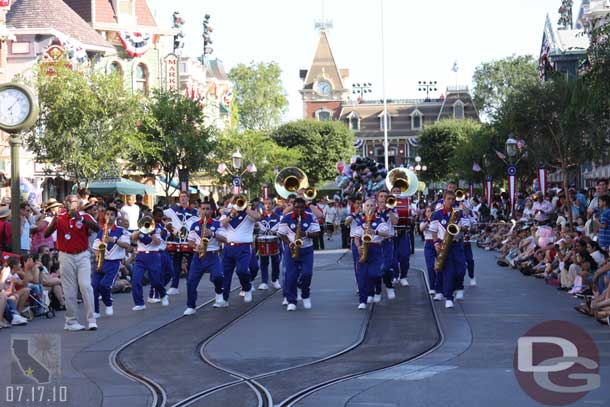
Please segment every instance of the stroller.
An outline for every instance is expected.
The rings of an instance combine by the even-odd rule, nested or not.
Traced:
[[[48,301],[48,297],[45,298],[44,291],[40,294],[35,291],[30,291],[27,305],[24,309],[23,313],[27,315],[28,320],[31,320],[35,317],[46,316],[47,319],[54,318],[56,314],[55,309],[50,307],[50,301]]]

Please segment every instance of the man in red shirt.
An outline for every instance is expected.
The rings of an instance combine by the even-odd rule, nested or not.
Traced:
[[[85,326],[79,324],[76,317],[77,313],[77,290],[80,289],[86,311],[87,329],[92,330],[97,329],[93,306],[93,291],[91,283],[91,264],[88,239],[91,232],[98,232],[101,228],[89,214],[79,212],[81,201],[77,195],[67,195],[64,205],[67,210],[61,210],[54,218],[45,231],[45,237],[49,236],[57,229],[57,247],[59,255],[61,282],[64,293],[66,306],[65,323],[64,330],[75,331],[84,330]]]

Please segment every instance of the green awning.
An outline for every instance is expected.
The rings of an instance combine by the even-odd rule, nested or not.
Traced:
[[[155,187],[146,185],[128,179],[120,178],[113,178],[111,179],[105,179],[93,182],[88,187],[90,193],[96,195],[108,195],[112,194],[133,195],[155,195]]]

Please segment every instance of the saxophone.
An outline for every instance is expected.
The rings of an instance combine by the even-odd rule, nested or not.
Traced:
[[[372,211],[369,210],[366,215],[366,221],[362,238],[362,242],[359,251],[360,252],[359,263],[363,264],[367,262],[369,243],[372,243],[373,237],[371,231]]]
[[[203,222],[203,228],[202,230],[200,243],[197,249],[198,254],[200,259],[204,258],[206,254],[209,241],[209,238],[204,235],[207,233],[207,217],[204,217]]]
[[[299,217],[296,227],[294,244],[290,247],[291,252],[291,256],[293,259],[298,258],[299,254],[299,250],[302,245],[303,245],[303,241],[301,237],[301,223],[302,217]]]
[[[448,255],[449,250],[455,236],[460,233],[460,227],[455,223],[457,218],[457,211],[453,210],[446,228],[446,232],[443,240],[441,245],[441,249],[436,259],[434,268],[436,272],[441,272]]]
[[[105,252],[107,247],[106,241],[108,234],[110,221],[108,219],[105,224],[103,230],[101,241],[98,247],[96,266],[97,271],[98,270],[102,270],[103,265],[105,256]]]

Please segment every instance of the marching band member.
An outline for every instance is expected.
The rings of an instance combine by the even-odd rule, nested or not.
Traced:
[[[350,232],[351,248],[354,266],[354,272],[357,288],[358,286],[358,263],[359,255],[358,248],[355,242],[355,236],[356,228],[354,225],[354,221],[357,217],[361,215],[361,207],[362,203],[360,199],[356,199],[353,204],[351,211],[345,221],[346,226],[350,227]]]
[[[271,261],[271,267],[272,271],[271,278],[271,282],[274,288],[278,289],[282,288],[279,282],[280,266],[279,267],[280,258],[279,252],[277,255],[267,256],[260,256],[261,283],[258,288],[260,290],[268,290],[269,272],[269,264]],[[263,202],[264,206],[264,210],[261,216],[260,225],[260,231],[264,234],[272,235],[276,234],[279,226],[280,218],[272,208],[272,201],[269,199],[264,199]]]
[[[240,281],[244,295],[244,302],[248,303],[252,301],[252,292],[251,275],[249,269],[249,264],[251,256],[254,228],[256,222],[260,220],[260,213],[249,208],[246,203],[245,209],[237,207],[236,202],[238,198],[245,199],[244,197],[235,196],[232,204],[228,206],[229,213],[222,216],[220,221],[226,232],[227,243],[225,245],[222,253],[224,278],[223,293],[224,300],[228,301],[231,288],[231,282],[234,270],[236,271]]]
[[[464,233],[464,243],[465,265],[470,281],[470,286],[476,286],[476,281],[474,275],[474,261],[471,243],[471,232],[476,224],[476,219],[473,213],[466,204],[462,203],[461,205],[463,216],[459,225]],[[466,273],[463,273],[460,282],[459,280],[458,290],[456,293],[456,300],[463,300],[464,290],[464,278]]]
[[[464,248],[461,233],[454,237],[454,240],[448,250],[447,258],[440,273],[442,273],[443,284],[442,289],[445,300],[445,308],[453,308],[454,292],[457,288],[459,284],[459,280],[465,268]],[[455,198],[454,192],[448,190],[444,193],[443,200],[443,208],[434,212],[429,229],[432,233],[432,237],[435,243],[435,249],[439,254],[442,249],[442,243],[445,237],[446,230],[453,211],[458,210],[454,208]],[[458,211],[456,218],[455,223],[459,225],[461,215]]]
[[[125,250],[130,249],[130,239],[128,231],[115,225],[118,212],[116,208],[110,207],[105,212],[106,226],[98,232],[93,245],[95,253],[99,252],[103,237],[105,228],[107,228],[104,242],[106,246],[101,270],[95,270],[92,276],[92,281],[94,305],[94,317],[99,318],[100,314],[99,299],[100,295],[106,307],[104,312],[108,317],[113,315],[113,305],[111,290],[120,268],[121,262],[125,257]]]
[[[171,224],[160,208],[155,208],[153,211],[153,218],[156,225],[159,225],[161,242],[160,240],[159,251],[161,259],[161,283],[165,288],[172,278],[173,274],[173,261],[171,256],[167,249],[167,242],[170,237],[171,239]],[[154,290],[152,286],[150,287],[149,296],[147,302],[152,303],[157,303],[161,301],[160,293]]]
[[[397,233],[393,240],[394,242],[394,277],[399,280],[401,286],[408,286],[409,284],[407,277],[410,266],[410,260],[412,245],[410,234],[405,227],[397,228]],[[399,196],[401,192],[400,188],[396,187],[392,189],[392,193],[395,197]],[[411,222],[411,210],[409,207],[409,222]]]
[[[369,199],[364,204],[364,215],[356,217],[352,225],[354,228],[355,244],[359,251],[358,273],[359,309],[366,309],[367,305],[367,297],[373,292],[375,287],[379,286],[382,278],[382,272],[383,254],[381,245],[385,238],[390,237],[389,228],[386,222],[375,215],[375,200]],[[364,243],[362,240],[364,235],[369,234],[373,235],[370,243]],[[367,245],[367,255],[363,262],[361,256],[365,244]],[[380,293],[375,293],[373,301],[378,303],[381,299]]]
[[[388,195],[387,191],[383,190],[377,193],[377,203],[379,216],[388,226],[389,237],[383,240],[382,245],[383,260],[382,269],[383,281],[386,287],[387,296],[390,300],[395,299],[395,291],[393,287],[394,269],[395,264],[394,263],[395,256],[394,249],[394,227],[398,222],[398,218],[394,209],[388,208],[386,206],[386,200]],[[376,287],[376,291],[381,292],[380,287]]]
[[[432,233],[429,228],[433,212],[431,206],[427,206],[425,210],[424,220],[419,224],[419,230],[423,233],[425,241],[424,250],[424,256],[428,274],[429,294],[434,295],[436,300],[437,288],[439,291],[437,300],[442,300],[441,288],[437,286],[437,277],[440,277],[440,273],[435,272],[434,268],[436,257],[436,252]]]
[[[131,241],[137,243],[137,252],[134,267],[132,281],[132,295],[135,305],[132,309],[135,311],[140,311],[146,308],[143,298],[142,277],[147,270],[152,288],[159,292],[163,306],[168,306],[169,304],[167,293],[161,282],[161,257],[159,251],[161,240],[160,234],[162,225],[154,225],[152,217],[143,217],[139,223],[141,227],[131,235]]]
[[[179,200],[178,204],[173,206],[165,211],[164,214],[171,219],[172,226],[171,230],[174,236],[172,240],[179,242],[181,244],[185,244],[190,226],[197,220],[197,210],[191,207],[189,203],[189,196],[187,192],[182,191],[179,196]],[[166,293],[170,295],[178,294],[180,276],[182,269],[183,259],[187,258],[187,271],[190,267],[190,263],[192,259],[192,253],[185,253],[179,250],[173,254],[173,274],[170,288]]]
[[[188,273],[187,282],[187,307],[183,315],[193,315],[196,311],[197,288],[202,277],[206,272],[210,272],[210,282],[214,285],[216,297],[213,307],[217,308],[229,306],[223,297],[223,289],[224,279],[220,254],[220,247],[219,242],[226,242],[225,232],[221,224],[218,220],[213,219],[213,213],[210,201],[203,201],[199,207],[200,220],[192,225],[188,237],[189,246],[193,251],[193,259]],[[210,240],[202,246],[202,237],[205,237]]]
[[[304,307],[306,309],[311,309],[310,290],[313,268],[313,244],[312,239],[318,237],[320,233],[320,229],[318,221],[312,214],[305,211],[305,200],[297,197],[294,201],[294,206],[293,211],[283,216],[278,227],[278,234],[289,249],[285,252],[286,274],[286,292],[288,302],[287,311],[292,311],[296,310],[297,297],[297,287],[300,288]],[[297,241],[297,233],[300,237]],[[293,258],[293,250],[296,255]],[[300,240],[300,247],[298,241]]]

